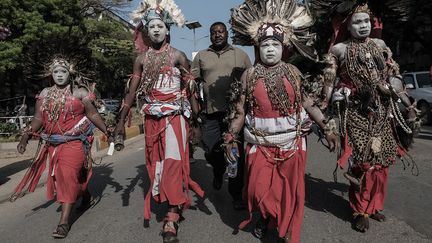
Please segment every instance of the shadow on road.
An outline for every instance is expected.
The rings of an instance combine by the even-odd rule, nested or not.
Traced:
[[[352,217],[351,210],[349,206],[349,202],[344,198],[342,194],[348,194],[348,190],[349,186],[346,184],[335,182],[328,182],[321,179],[312,177],[310,174],[305,174],[305,185],[306,189],[305,198],[305,206],[311,209],[318,211],[331,213],[338,218],[346,221],[350,221]]]
[[[137,168],[137,173],[135,177],[126,179],[130,181],[128,185],[123,190],[121,195],[122,201],[122,206],[129,206],[130,193],[134,191],[137,184],[139,183],[139,187],[141,188],[143,195],[146,195],[143,193],[148,190],[149,184],[150,183],[148,178],[146,169],[145,165],[141,165],[134,167]]]
[[[248,214],[246,210],[242,211],[236,211],[233,209],[231,197],[228,192],[228,181],[224,180],[222,188],[218,191],[214,190],[212,185],[213,173],[211,167],[206,166],[207,161],[197,159],[195,163],[191,165],[191,175],[192,179],[196,181],[206,193],[206,197],[213,205],[222,222],[233,229],[232,234],[237,234],[238,230],[238,226],[240,222],[247,218]],[[204,203],[199,200],[196,202],[198,203],[197,208],[201,211],[208,215],[212,214],[211,210],[207,208]]]
[[[105,196],[104,192],[106,188],[108,185],[115,189],[115,193],[117,193],[123,189],[123,187],[116,181],[114,179],[111,175],[113,171],[113,164],[111,163],[106,163],[108,164],[103,164],[98,166],[94,166],[93,169],[93,173],[92,178],[90,182],[89,189],[92,195],[95,199],[95,204],[98,204],[102,198],[103,197]]]
[[[30,165],[32,159],[27,159],[25,160],[19,161],[5,166],[0,168],[0,185],[2,185],[9,181],[10,179],[9,177],[23,170],[27,169]]]
[[[110,176],[113,171],[113,167],[112,162],[108,164],[104,164],[97,166],[93,166],[93,173],[92,178],[90,182],[89,189],[91,193],[94,198],[94,202],[91,207],[93,207],[99,203],[104,195],[104,192],[107,186],[109,185],[114,188],[116,193],[122,190],[124,188]],[[85,212],[88,208],[84,210],[76,210],[76,206],[79,206],[81,203],[81,199],[78,199],[75,204],[75,206],[71,213],[70,220],[70,225],[72,226]],[[32,209],[32,212],[31,212],[25,216],[28,217],[33,215],[44,209],[46,209],[56,202],[56,200],[50,200]],[[61,207],[63,207],[59,203],[56,211],[61,213]]]
[[[150,178],[149,180],[147,169],[145,165],[139,165],[135,167],[137,170],[135,177],[127,178],[129,180],[129,184],[124,188],[121,195],[122,201],[122,206],[124,207],[129,206],[130,194],[134,191],[137,186],[141,188],[142,198],[144,199],[146,194],[150,187]],[[157,222],[161,222],[164,218],[166,214],[168,206],[167,203],[159,204],[155,203],[153,199],[151,199],[151,212],[155,214]]]

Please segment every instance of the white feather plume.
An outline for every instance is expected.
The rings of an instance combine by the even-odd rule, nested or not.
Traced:
[[[148,10],[152,9],[156,9],[158,8],[169,13],[169,15],[175,24],[180,27],[183,27],[185,23],[185,18],[182,12],[173,0],[143,0],[140,5],[136,10],[132,12],[131,16],[132,20],[136,23],[140,22],[143,18]]]
[[[278,24],[283,27],[284,35],[284,44],[288,46],[294,46],[301,54],[315,60],[315,51],[312,46],[316,35],[309,32],[309,28],[313,25],[314,21],[305,6],[301,5],[296,0],[245,0],[245,2],[236,8],[231,9],[231,26],[233,34],[233,43],[240,45],[257,45],[259,37],[258,32],[261,26],[267,23]]]

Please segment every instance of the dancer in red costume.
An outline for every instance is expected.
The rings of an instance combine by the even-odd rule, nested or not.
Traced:
[[[392,59],[392,53],[383,40],[370,37],[371,31],[371,15],[367,5],[363,4],[355,6],[346,19],[346,25],[350,35],[349,39],[332,46],[329,53],[326,57],[327,66],[324,71],[325,80],[323,94],[326,103],[332,100],[339,113],[342,146],[343,151],[338,161],[339,165],[344,168],[349,161],[348,171],[344,176],[350,180],[349,199],[350,205],[354,213],[354,228],[365,233],[369,228],[369,217],[383,222],[386,218],[381,212],[384,208],[384,200],[386,195],[387,179],[389,166],[395,162],[397,156],[402,156],[406,153],[396,132],[396,126],[399,126],[403,133],[412,133],[410,125],[416,123],[416,112],[403,87],[397,63]],[[398,103],[403,103],[409,117],[408,124],[402,114]],[[335,82],[338,75],[339,80]]]
[[[313,119],[323,131],[332,151],[338,146],[338,140],[336,135],[329,125],[318,107],[314,105],[314,100],[305,93],[304,86],[306,82],[298,69],[293,65],[281,61],[283,49],[291,47],[296,43],[295,50],[303,50],[305,56],[308,49],[312,55],[307,57],[313,58],[313,51],[307,38],[312,38],[307,29],[312,24],[312,20],[304,7],[299,5],[296,1],[263,1],[258,3],[254,1],[248,1],[233,10],[231,20],[234,36],[234,43],[246,45],[255,44],[259,49],[259,59],[255,65],[244,72],[240,82],[234,90],[237,94],[237,100],[233,101],[235,114],[229,125],[229,131],[224,136],[225,153],[229,161],[237,160],[234,150],[241,145],[237,144],[237,137],[244,125],[244,138],[246,143],[245,182],[245,196],[247,200],[249,213],[259,212],[261,216],[253,233],[257,238],[262,238],[268,226],[277,227],[280,237],[287,242],[299,242],[304,209],[305,191],[304,179],[306,158],[306,136]],[[241,223],[240,228],[244,227],[250,222],[250,218]],[[286,23],[294,23],[300,19],[299,25],[291,25]],[[297,34],[305,39],[297,39]],[[292,33],[293,29],[301,31]]]
[[[25,151],[28,140],[34,135],[40,136],[45,143],[41,148],[34,162],[19,185],[15,190],[15,194],[10,198],[14,200],[20,196],[23,189],[28,185],[28,191],[33,192],[40,178],[46,167],[46,162],[49,161],[48,169],[47,196],[48,200],[56,199],[62,206],[62,211],[60,221],[52,236],[56,238],[65,238],[70,230],[69,217],[74,204],[83,195],[81,209],[88,207],[92,198],[87,189],[87,185],[92,174],[90,154],[91,137],[94,125],[107,135],[107,129],[94,104],[95,96],[84,83],[75,70],[73,65],[63,58],[55,58],[49,67],[49,72],[54,82],[53,86],[46,88],[38,95],[35,110],[35,115],[30,125],[25,130],[17,149],[21,154]],[[42,134],[37,133],[41,128]]]
[[[151,182],[150,187],[145,199],[144,213],[145,227],[150,217],[150,202],[151,196],[158,203],[168,202],[169,206],[162,230],[163,242],[178,242],[177,233],[181,210],[186,208],[192,203],[188,194],[190,188],[203,198],[204,193],[197,183],[190,178],[189,157],[189,120],[198,112],[198,106],[193,92],[196,85],[192,76],[189,72],[189,63],[184,53],[170,46],[168,42],[169,28],[174,23],[180,26],[184,24],[184,17],[173,1],[144,1],[140,8],[135,12],[134,17],[143,24],[150,41],[148,49],[137,57],[134,66],[134,70],[121,112],[120,119],[114,134],[124,134],[124,120],[135,98],[138,97],[142,105],[141,112],[144,117],[146,167]],[[191,105],[194,111],[192,114]]]

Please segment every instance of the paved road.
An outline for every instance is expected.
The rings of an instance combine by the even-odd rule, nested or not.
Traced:
[[[306,203],[302,234],[302,242],[414,242],[432,242],[432,170],[430,154],[432,136],[417,140],[412,153],[421,171],[420,176],[414,176],[399,163],[391,169],[388,198],[386,204],[387,221],[383,223],[372,221],[370,230],[364,234],[352,230],[350,222],[351,217],[347,199],[347,184],[339,172],[339,183],[333,182],[332,173],[334,167],[335,155],[327,153],[312,135],[309,139],[309,148],[306,181]],[[110,157],[105,157],[100,165],[96,167],[90,189],[99,199],[97,204],[82,215],[74,215],[74,222],[69,236],[63,242],[162,242],[159,234],[164,207],[153,205],[153,216],[150,229],[142,228],[143,218],[143,194],[148,188],[149,183],[144,164],[142,135],[125,150]],[[180,240],[187,243],[220,242],[259,242],[247,231],[236,232],[235,229],[239,222],[248,215],[244,212],[237,212],[232,209],[231,202],[225,183],[221,191],[216,192],[211,189],[211,170],[204,161],[202,151],[197,151],[194,156],[199,160],[191,166],[192,176],[203,187],[208,196],[202,203],[194,195],[195,207],[185,213],[186,220],[181,223]],[[29,194],[13,203],[6,202],[0,205],[0,242],[55,242],[49,235],[56,225],[59,215],[59,206],[54,202],[45,202],[45,189],[38,189],[35,193]],[[270,232],[267,238],[261,242],[277,242],[274,232]]]

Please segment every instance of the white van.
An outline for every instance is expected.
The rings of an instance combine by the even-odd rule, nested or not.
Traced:
[[[403,80],[407,91],[410,96],[414,98],[417,102],[417,107],[421,112],[421,116],[424,124],[430,124],[432,117],[431,111],[432,105],[432,81],[430,73],[427,71],[423,71],[421,72],[409,72],[403,73]]]

